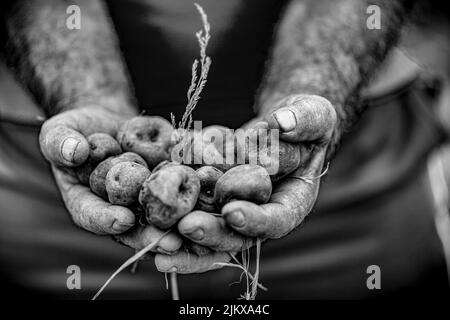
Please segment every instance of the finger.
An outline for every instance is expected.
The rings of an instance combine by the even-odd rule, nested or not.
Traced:
[[[292,175],[284,179],[278,184],[273,193],[268,204],[259,205],[246,201],[233,201],[225,205],[222,209],[223,216],[228,225],[245,236],[252,237],[277,239],[286,235],[301,223],[308,213],[311,211],[317,197],[320,180],[313,178],[319,176],[322,167],[326,149],[322,149],[315,154],[307,168],[300,168]]]
[[[173,255],[169,255],[157,254],[155,258],[155,265],[159,272],[176,272],[181,274],[202,273],[221,268],[220,263],[225,263],[230,261],[231,257],[228,253],[222,252],[214,252],[210,255],[200,256],[183,251],[181,251]]]
[[[142,249],[151,243],[157,241],[165,232],[159,229],[152,225],[142,226],[140,225],[122,234],[115,236],[117,240],[126,245],[137,250],[141,250]],[[180,236],[172,232],[170,232],[161,239],[156,247],[151,251],[155,252],[159,252],[165,254],[172,254],[176,252],[181,246],[183,242]]]
[[[328,100],[322,97],[305,95],[306,96],[295,96],[287,98],[281,102],[276,111],[267,116],[266,119],[271,129],[280,129],[280,139],[295,143],[309,141],[327,141],[330,139],[335,127],[337,119],[336,112],[334,108]]]
[[[52,167],[56,182],[61,192],[62,197],[69,212],[75,224],[86,230],[100,235],[111,234],[120,234],[131,228],[135,222],[135,217],[132,211],[125,207],[109,204],[94,194],[89,188],[82,185],[73,177],[57,168]]]
[[[245,130],[250,129],[259,129],[259,128],[263,129],[267,129],[267,123],[264,119],[260,117],[256,117],[245,123],[240,127]]]
[[[203,256],[206,255],[211,254],[212,250],[209,248],[205,246],[200,245],[192,241],[190,241],[186,243],[186,246],[187,250],[188,250],[199,256]]]
[[[214,216],[204,211],[194,211],[183,218],[178,224],[178,229],[181,234],[193,241],[201,245],[206,246],[216,251],[236,251],[241,250],[246,240],[246,239],[227,226],[223,218]]]
[[[85,137],[76,130],[63,126],[56,126],[49,129],[44,126],[40,136],[40,144],[42,152],[46,159],[55,165],[60,166],[72,167],[77,166],[85,162],[89,154],[89,145]]]
[[[83,163],[89,155],[89,146],[85,138],[91,134],[99,132],[106,133],[115,136],[119,127],[124,119],[118,118],[118,116],[110,111],[93,106],[66,111],[55,116],[46,121],[42,127],[39,138],[42,152],[47,159],[54,164],[60,166],[74,167]]]

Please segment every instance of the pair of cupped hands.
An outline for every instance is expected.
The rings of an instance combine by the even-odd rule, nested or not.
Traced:
[[[93,133],[100,132],[107,133],[115,137],[121,124],[129,118],[129,114],[113,112],[105,106],[95,105],[65,111],[50,118],[42,125],[40,136],[40,144],[43,155],[50,162],[55,179],[67,208],[75,224],[91,232],[101,235],[112,235],[121,242],[139,251],[159,238],[158,245],[153,249],[157,269],[162,272],[197,273],[220,268],[220,262],[226,262],[230,260],[229,252],[237,252],[255,243],[256,238],[263,240],[281,238],[297,227],[311,210],[317,198],[320,181],[319,177],[323,170],[328,148],[336,126],[336,113],[330,102],[324,98],[312,95],[292,95],[280,100],[270,112],[247,123],[244,127],[251,128],[264,120],[270,129],[278,129],[280,140],[292,144],[301,149],[302,160],[299,166],[293,173],[274,184],[272,195],[268,203],[259,205],[246,201],[233,201],[224,206],[221,212],[214,214],[196,210],[188,214],[177,224],[176,229],[166,234],[152,225],[140,226],[135,219],[135,214],[128,208],[108,203],[93,193],[90,188],[81,184],[71,170],[85,161],[89,153],[89,146],[86,137]],[[203,256],[197,256],[180,249],[183,244],[183,237],[203,246],[210,248],[211,252]]]

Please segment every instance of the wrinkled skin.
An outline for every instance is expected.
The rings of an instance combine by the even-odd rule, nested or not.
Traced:
[[[195,209],[202,210],[208,212],[215,212],[217,209],[214,199],[214,194],[216,183],[223,174],[223,172],[216,168],[211,166],[204,166],[196,170],[196,173],[199,178],[200,182],[200,192],[197,204]]]
[[[65,204],[74,222],[80,227],[97,234],[116,234],[124,232],[134,225],[135,219],[133,212],[126,208],[119,206],[114,206],[95,195],[89,188],[81,184],[72,169],[81,165],[89,158],[90,149],[87,137],[98,132],[104,133],[115,136],[120,125],[127,116],[122,114],[117,114],[103,108],[91,107],[66,111],[50,118],[42,126],[39,138],[41,150],[45,158],[51,163],[56,182],[58,186]]]
[[[89,155],[85,162],[81,165],[75,168],[77,176],[81,183],[88,186],[89,184],[89,178],[92,172],[100,162],[111,156],[119,155],[122,151],[120,146],[118,142],[110,135],[105,133],[94,133],[87,137],[87,141],[89,145]]]
[[[128,161],[136,163],[141,165],[147,168],[147,165],[143,158],[136,154],[131,152],[127,152],[115,157],[110,157],[101,162],[94,170],[90,175],[89,184],[92,191],[103,199],[108,200],[108,195],[106,189],[106,178],[108,173],[112,167],[119,163]]]
[[[121,243],[137,250],[140,250],[146,247],[147,245],[156,241],[165,233],[159,229],[154,226],[150,225],[143,226],[139,224],[137,224],[126,233],[115,236],[115,239]],[[150,250],[152,251],[150,252],[166,254],[170,255],[176,252],[181,248],[183,244],[183,240],[173,232],[169,233],[160,240],[157,246]]]
[[[126,161],[127,162],[122,162],[115,165],[110,169],[106,176],[106,190],[109,202],[113,204],[126,206],[130,206],[137,203],[139,194],[143,183],[151,174],[150,170],[146,167],[137,163]]]
[[[191,252],[197,255],[198,256],[204,256],[212,253],[212,250],[207,247],[203,246],[191,241],[188,241],[186,244],[186,248],[188,252]]]
[[[257,204],[262,204],[267,202],[270,198],[272,191],[272,185],[269,175],[265,169],[257,165],[246,164],[235,167],[228,171],[219,178],[215,186],[215,193],[214,191],[215,202],[218,208],[222,208],[227,203],[233,200],[243,200],[250,201]]]
[[[192,168],[182,165],[166,166],[151,175],[144,182],[139,197],[139,202],[144,208],[146,218],[148,222],[162,229],[167,229],[174,225],[181,218],[193,209],[197,200],[200,190],[200,182],[195,172]]]
[[[173,131],[173,127],[168,121],[163,118],[154,116],[138,116],[129,120],[122,125],[117,135],[117,138],[123,150],[133,152],[138,154],[144,158],[150,168],[153,168],[162,161],[170,159],[170,153],[172,145],[171,139]]]
[[[98,196],[88,187],[83,185],[75,175],[73,169],[83,164],[89,156],[90,149],[87,137],[95,133],[105,133],[114,137],[124,121],[132,116],[127,113],[117,113],[97,105],[90,105],[85,107],[62,112],[48,119],[43,125],[40,132],[39,141],[42,153],[50,163],[58,187],[65,205],[74,223],[87,231],[100,235],[120,235],[121,239],[135,249],[148,245],[150,239],[161,236],[163,232],[152,226],[139,227],[143,231],[139,233],[126,232],[136,224],[135,213],[129,208],[111,204]],[[181,245],[182,240],[178,234],[171,232],[163,237],[158,247],[160,252],[176,252]]]

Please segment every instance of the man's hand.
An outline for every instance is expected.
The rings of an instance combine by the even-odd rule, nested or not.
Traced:
[[[162,231],[152,227],[137,227],[124,234],[123,233],[135,225],[135,214],[128,208],[108,203],[93,193],[90,188],[81,184],[71,169],[82,164],[87,158],[89,154],[89,146],[86,137],[93,133],[99,132],[108,134],[115,137],[121,123],[127,119],[130,115],[118,114],[96,106],[76,109],[63,112],[47,120],[42,127],[39,140],[42,152],[45,157],[50,163],[64,202],[74,222],[82,228],[99,235],[120,235],[119,241],[136,249],[141,249],[162,235]],[[179,249],[182,242],[179,236],[172,233],[166,235],[155,250],[157,252],[171,253]]]
[[[411,9],[413,1],[405,0],[390,1],[384,0],[334,0],[314,1],[292,0],[284,9],[276,29],[272,51],[256,100],[258,114],[270,115],[265,118],[271,128],[279,128],[282,132],[279,138],[291,143],[299,143],[302,154],[302,163],[296,171],[275,185],[271,199],[268,203],[260,206],[244,201],[231,202],[222,209],[222,217],[218,218],[203,212],[194,212],[184,218],[179,224],[179,231],[192,240],[220,251],[238,251],[246,241],[244,236],[266,239],[282,237],[298,226],[314,205],[317,196],[320,180],[316,177],[320,176],[326,158],[333,154],[342,134],[351,127],[363,110],[363,104],[357,103],[360,89],[384,58],[388,51],[395,43],[407,14]],[[382,29],[375,32],[367,28],[365,11],[369,5],[378,5],[385,16]],[[159,270],[164,271],[173,266],[186,271],[184,264],[190,261],[157,254],[156,263]],[[319,95],[327,98],[330,102],[317,96],[299,95],[305,93]],[[283,99],[280,105],[275,102]]]
[[[120,234],[120,241],[135,248],[141,248],[162,234],[158,229],[137,227],[123,234],[135,224],[135,216],[128,208],[112,205],[97,197],[88,187],[81,185],[71,169],[82,164],[88,156],[89,148],[86,137],[94,132],[107,133],[114,137],[121,122],[137,113],[132,89],[114,28],[106,4],[100,0],[75,0],[71,2],[83,9],[83,27],[78,30],[69,30],[66,26],[66,14],[67,4],[63,1],[42,0],[38,1],[16,1],[14,9],[5,14],[8,36],[8,50],[6,57],[24,86],[28,88],[37,102],[51,118],[41,128],[40,143],[43,154],[50,161],[55,178],[66,206],[75,223],[81,227],[96,234]],[[168,233],[160,243],[160,252],[174,252],[181,244],[180,237]]]
[[[156,255],[156,262],[157,269],[163,272],[173,270],[182,273],[191,273],[207,271],[219,267],[213,263],[228,261],[230,257],[219,252],[236,252],[254,242],[254,238],[267,239],[277,239],[286,235],[300,224],[313,207],[317,197],[320,183],[320,176],[323,169],[328,146],[336,126],[336,113],[329,101],[321,97],[305,95],[295,95],[283,99],[276,107],[276,111],[270,114],[264,118],[270,129],[280,129],[280,138],[287,142],[295,144],[301,149],[302,161],[299,168],[290,175],[274,185],[274,189],[270,200],[268,204],[259,205],[246,201],[233,201],[227,204],[222,208],[221,217],[217,217],[206,212],[200,211],[195,211],[184,217],[178,224],[178,229],[181,234],[200,245],[206,246],[217,252],[201,257],[194,257],[197,261],[195,265],[186,253],[180,253],[172,256],[164,255]]]

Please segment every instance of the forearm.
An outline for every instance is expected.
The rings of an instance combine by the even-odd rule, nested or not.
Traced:
[[[285,10],[277,30],[272,56],[256,103],[259,113],[263,115],[275,109],[277,100],[292,94],[313,94],[325,97],[335,106],[338,117],[338,122],[330,148],[330,153],[334,150],[343,132],[349,128],[362,110],[358,102],[358,92],[395,42],[399,34],[410,1],[368,0],[338,0],[300,1],[294,0]],[[366,8],[373,3],[381,8],[381,29],[369,30],[366,25]]]
[[[37,101],[44,109],[48,115],[53,115],[62,111],[80,107],[93,106],[104,107],[120,113],[136,113],[125,65],[121,57],[115,33],[109,19],[107,11],[102,2],[95,0],[80,0],[67,2],[63,1],[39,0],[37,1],[20,1],[7,18],[8,43],[6,53],[9,64],[13,67],[22,83],[29,89]],[[70,4],[77,4],[81,9],[81,29],[70,30],[66,26],[67,15],[66,10]]]

